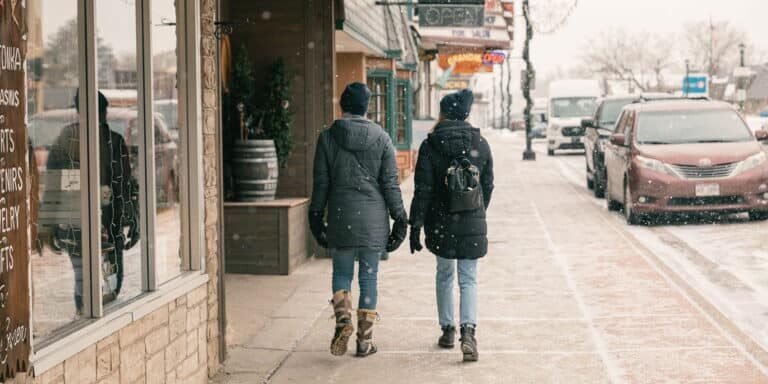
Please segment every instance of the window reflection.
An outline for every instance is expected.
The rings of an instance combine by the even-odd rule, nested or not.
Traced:
[[[30,173],[37,172],[31,179],[38,180],[37,191],[38,222],[31,224],[38,234],[33,240],[32,269],[33,301],[33,335],[35,339],[43,338],[81,316],[83,307],[83,255],[81,251],[80,176],[79,122],[75,104],[79,81],[77,23],[77,4],[75,0],[39,0],[28,2],[26,10],[29,25],[28,44],[28,106],[29,140],[32,151]]]
[[[162,283],[180,274],[181,270],[181,223],[179,191],[179,142],[180,132],[183,128],[179,126],[178,54],[177,49],[176,8],[174,0],[153,0],[151,14],[152,23],[153,105],[155,113],[154,119],[155,173],[155,199],[156,213],[154,242],[155,264],[158,282]]]
[[[108,310],[142,293],[142,256],[139,235],[139,187],[138,180],[139,148],[143,132],[138,113],[136,41],[136,7],[134,3],[121,0],[101,0],[96,9],[97,50],[99,82],[100,171],[102,243],[102,293]],[[113,18],[116,13],[124,17]],[[105,104],[102,110],[102,96]]]

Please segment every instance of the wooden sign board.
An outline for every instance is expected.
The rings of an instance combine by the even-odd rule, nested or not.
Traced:
[[[13,378],[17,372],[29,371],[30,341],[31,336],[30,327],[29,252],[30,242],[28,219],[28,190],[34,187],[29,184],[28,169],[28,152],[26,126],[26,86],[25,81],[26,33],[25,14],[21,0],[0,0],[0,382]]]

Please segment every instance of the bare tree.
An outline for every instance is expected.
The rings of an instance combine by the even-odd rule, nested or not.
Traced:
[[[704,71],[711,77],[720,74],[736,65],[739,59],[739,43],[748,44],[747,37],[744,32],[730,25],[728,21],[719,21],[705,20],[684,25],[683,37],[685,44],[684,54],[686,58],[690,60],[692,67]]]
[[[622,29],[611,29],[591,39],[585,47],[580,67],[601,76],[605,83],[608,79],[625,81],[641,91],[665,90],[665,81],[664,74],[675,64],[675,41],[671,39],[647,33],[630,33]]]
[[[643,68],[642,61],[643,50],[640,46],[643,41],[621,29],[612,29],[591,39],[585,47],[582,59],[583,65],[594,73],[604,77],[627,81],[639,89],[645,91],[646,87],[642,79]]]

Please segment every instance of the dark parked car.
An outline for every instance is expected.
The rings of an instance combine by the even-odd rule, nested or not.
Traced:
[[[605,162],[607,173],[606,195],[609,209],[618,210],[621,206],[629,224],[641,223],[643,218],[661,213],[685,213],[704,212],[727,213],[748,212],[752,220],[768,220],[768,158],[758,141],[768,140],[768,131],[760,130],[753,134],[739,113],[729,104],[711,101],[678,100],[631,104],[625,107],[605,149]]]

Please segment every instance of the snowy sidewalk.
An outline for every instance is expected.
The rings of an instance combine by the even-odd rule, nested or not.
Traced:
[[[670,282],[654,262],[626,233],[563,178],[552,160],[544,156],[529,164],[521,161],[522,140],[516,137],[491,134],[489,139],[495,157],[496,189],[489,213],[490,253],[479,266],[478,338],[481,361],[464,365],[458,349],[446,351],[435,346],[439,335],[434,298],[434,256],[424,252],[410,256],[407,243],[379,268],[379,309],[381,320],[373,330],[380,353],[365,359],[331,356],[327,348],[333,328],[332,311],[327,302],[330,296],[330,260],[311,261],[290,277],[229,275],[226,280],[229,358],[216,383],[434,383],[628,383],[645,382],[768,383],[764,368],[719,325],[715,323],[679,288]],[[405,199],[411,200],[412,179],[404,182]]]

